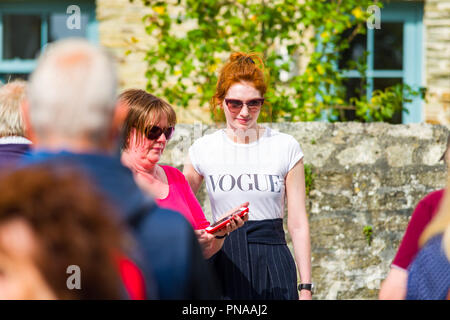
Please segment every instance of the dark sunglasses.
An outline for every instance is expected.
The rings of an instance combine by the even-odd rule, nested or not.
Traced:
[[[247,100],[249,101],[244,101],[236,99],[225,99],[225,102],[228,107],[231,111],[236,111],[240,110],[243,106],[244,104],[247,105],[248,109],[251,111],[255,111],[259,109],[264,103],[265,98],[256,98],[258,99]]]
[[[174,127],[170,127],[163,129],[157,126],[152,126],[151,128],[146,130],[145,134],[147,138],[151,140],[155,140],[159,138],[163,133],[168,141],[172,136],[174,131]]]

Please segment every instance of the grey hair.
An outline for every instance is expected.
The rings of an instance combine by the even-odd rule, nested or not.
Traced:
[[[26,89],[26,82],[22,80],[15,80],[0,87],[0,137],[13,136],[24,136],[24,126],[20,108],[20,106],[25,97]]]
[[[116,101],[117,79],[113,61],[107,52],[84,39],[70,38],[50,44],[40,56],[36,70],[31,75],[27,92],[30,105],[30,120],[35,133],[39,137],[44,139],[49,136],[56,135],[60,138],[76,139],[82,136],[87,136],[95,143],[100,143],[106,136],[112,120]]]

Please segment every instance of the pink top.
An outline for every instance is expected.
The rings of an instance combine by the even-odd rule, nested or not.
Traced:
[[[200,205],[182,172],[172,166],[161,165],[167,177],[169,188],[169,193],[167,197],[163,199],[154,199],[160,207],[170,209],[182,213],[184,216],[191,224],[195,230],[207,228],[210,225],[205,216]]]
[[[434,191],[425,196],[417,205],[412,215],[396,255],[392,263],[392,265],[406,270],[414,259],[420,248],[419,249],[418,241],[425,228],[437,213],[439,208],[439,206],[444,194],[444,189]]]

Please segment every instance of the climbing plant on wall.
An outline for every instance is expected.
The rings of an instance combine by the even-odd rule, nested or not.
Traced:
[[[360,121],[381,121],[389,119],[395,111],[401,110],[404,97],[404,89],[378,92],[369,100],[364,96],[347,101],[342,71],[337,66],[342,53],[356,35],[366,32],[366,23],[371,14],[367,9],[374,4],[381,6],[380,2],[369,0],[345,0],[332,1],[310,0],[176,0],[168,1],[140,0],[153,10],[143,18],[147,34],[157,39],[156,44],[146,51],[147,71],[147,89],[166,98],[169,102],[187,107],[195,100],[197,106],[206,104],[212,97],[220,67],[232,51],[259,52],[266,62],[266,68],[270,82],[270,90],[266,93],[267,106],[261,114],[261,121],[311,121],[326,117],[334,121],[344,108],[354,109]],[[308,60],[302,67],[298,65],[299,58]],[[364,74],[364,62],[357,67]]]

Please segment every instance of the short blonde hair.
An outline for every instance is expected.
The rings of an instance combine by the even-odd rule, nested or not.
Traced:
[[[0,87],[0,137],[13,136],[24,136],[24,126],[20,108],[20,106],[25,97],[27,83],[22,80],[15,80]]]

